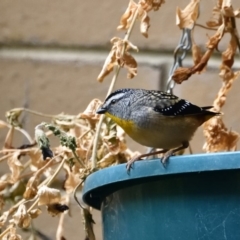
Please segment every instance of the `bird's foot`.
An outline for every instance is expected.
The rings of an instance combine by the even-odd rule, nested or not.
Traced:
[[[135,161],[137,161],[142,160],[141,155],[137,155],[139,156],[134,157],[128,161],[126,165],[127,173],[130,173],[130,170],[133,169],[133,165]]]
[[[161,157],[161,162],[164,167],[165,168],[167,164],[170,157],[175,155],[173,150],[168,150],[168,151],[164,153],[162,159]]]

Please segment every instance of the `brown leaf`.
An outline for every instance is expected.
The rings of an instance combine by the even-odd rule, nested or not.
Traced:
[[[0,217],[0,228],[2,228],[5,224],[7,220],[9,215],[9,211],[6,211],[2,213]]]
[[[227,129],[224,124],[221,117],[216,117],[211,119],[204,124],[204,135],[206,139],[206,142],[203,147],[203,150],[207,152],[231,151],[235,151],[237,147],[237,143],[239,138],[239,134],[236,132]]]
[[[111,39],[111,44],[112,42],[113,46],[110,52],[98,77],[98,81],[102,82],[105,77],[113,70],[114,66],[119,65],[120,67],[124,67],[127,68],[128,72],[128,78],[131,78],[135,76],[137,72],[137,64],[136,60],[132,57],[128,51],[129,49],[133,49],[137,51],[138,51],[138,48],[128,41],[121,39],[117,37],[115,37]]]
[[[186,80],[193,74],[191,69],[182,67],[180,67],[176,69],[172,77],[172,78],[176,83],[180,84],[184,81]]]
[[[16,233],[16,229],[15,227],[11,227],[8,233],[3,236],[2,240],[22,240],[22,237]]]
[[[35,175],[31,177],[28,182],[26,186],[26,189],[23,195],[23,197],[27,200],[34,198],[37,194],[38,190],[39,178],[40,177]]]
[[[112,72],[114,67],[116,64],[116,54],[115,49],[112,49],[109,53],[108,57],[106,59],[102,69],[100,73],[97,78],[98,81],[101,82],[102,82],[107,75]]]
[[[122,65],[126,68],[127,68],[128,71],[127,78],[131,79],[132,78],[136,76],[137,74],[137,63],[135,59],[127,52],[125,52],[120,62],[121,62],[120,65]]]
[[[64,169],[66,172],[66,180],[64,182],[64,189],[65,189],[68,194],[69,192],[69,194],[73,192],[78,184],[79,184],[80,180],[79,175],[78,175],[74,172],[72,172],[67,164],[64,165]]]
[[[84,119],[92,120],[97,121],[99,120],[100,116],[100,115],[96,113],[97,109],[102,105],[102,102],[98,99],[93,99],[89,104],[87,107],[79,116],[80,117]]]
[[[218,93],[217,97],[215,100],[213,105],[216,110],[218,111],[222,108],[225,103],[227,94],[231,88],[233,83],[240,75],[240,71],[235,72],[235,73],[233,72],[229,69],[227,69],[223,74],[223,69],[220,74],[222,73],[223,81],[222,86]]]
[[[231,3],[231,0],[223,0],[222,9],[222,14],[226,17],[235,17],[234,11]]]
[[[204,54],[200,60],[199,63],[198,63],[194,66],[191,68],[190,68],[193,74],[197,72],[202,72],[205,68],[206,67],[209,60],[213,52],[213,49],[208,49]]]
[[[199,64],[201,62],[203,55],[201,49],[197,44],[193,42],[192,47],[192,55],[193,61],[195,66]],[[204,70],[206,69],[204,68],[200,71],[197,71],[195,72],[199,74]]]
[[[42,212],[40,209],[32,209],[29,213],[29,214],[32,220],[33,219],[34,219],[38,217]]]
[[[137,18],[141,19],[140,28],[140,32],[146,37],[148,37],[148,30],[150,26],[150,19],[147,13],[151,10],[157,11],[160,7],[165,1],[163,0],[140,0],[138,4],[136,3],[132,0],[130,0],[129,4],[125,12],[122,16],[120,21],[120,25],[116,28],[119,30],[125,30],[129,28],[135,14],[135,13],[138,14]],[[138,13],[135,12],[138,11]]]
[[[38,205],[46,205],[60,202],[61,198],[61,195],[60,190],[54,188],[50,188],[46,186],[42,186],[38,191],[39,200]]]
[[[180,84],[184,81],[188,79],[191,75],[196,73],[199,72],[203,71],[203,70],[206,66],[211,55],[212,55],[213,49],[208,49],[197,64],[192,67],[188,68],[180,67],[177,69],[175,71],[172,77],[172,78],[176,83]]]
[[[129,3],[129,4],[125,12],[122,16],[120,20],[120,24],[117,28],[118,30],[127,29],[129,28],[131,22],[135,12],[137,10],[138,4],[137,4],[132,0],[130,0]]]
[[[23,168],[23,167],[22,163],[18,159],[21,154],[21,152],[20,151],[16,151],[11,155],[12,156],[8,158],[8,163],[10,170],[12,174],[11,175],[11,182],[13,183],[17,182],[20,175]]]
[[[198,17],[199,7],[199,0],[191,0],[191,2],[186,6],[184,10],[182,10],[178,7],[177,6],[176,21],[176,25],[178,25],[180,29],[187,28],[192,29]]]
[[[222,4],[223,0],[219,0],[217,1],[216,2],[216,7],[215,5],[212,12],[212,16],[211,20],[206,22],[206,25],[211,28],[217,27],[221,26],[223,22],[222,23],[223,17],[222,19],[221,12]]]
[[[139,3],[144,10],[148,12],[151,10],[157,11],[165,1],[163,0],[140,0]]]
[[[220,26],[219,27],[215,34],[211,37],[207,43],[207,45],[206,43],[208,49],[217,49],[218,45],[224,34],[225,25],[223,24]]]
[[[234,62],[234,58],[237,48],[237,44],[236,37],[233,35],[231,35],[231,39],[227,49],[222,53],[222,64],[221,68],[223,68],[223,66],[229,67],[230,68],[232,67]]]
[[[146,12],[145,12],[142,17],[141,20],[140,27],[140,31],[143,35],[143,36],[147,38],[148,36],[148,30],[150,26],[150,19]]]
[[[46,163],[46,162],[42,160],[42,155],[40,150],[38,149],[31,149],[28,153],[28,155],[31,161],[31,163],[30,167],[31,171],[35,171],[34,172],[43,167]]]
[[[13,221],[18,227],[23,228],[28,228],[31,222],[31,218],[27,211],[26,206],[23,204],[21,204],[18,208],[18,209],[14,215],[13,216]]]
[[[55,216],[59,215],[60,214],[69,209],[70,208],[66,205],[64,204],[54,203],[56,204],[51,204],[47,205],[47,209],[49,214],[54,217]]]

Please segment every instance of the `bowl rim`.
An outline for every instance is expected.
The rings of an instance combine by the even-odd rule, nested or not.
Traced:
[[[163,178],[167,176],[185,174],[215,171],[224,171],[240,169],[240,151],[236,151],[234,152],[228,152],[212,153],[175,156],[171,157],[165,168],[162,164],[159,159],[142,160],[134,163],[133,169],[131,169],[130,173],[127,173],[126,168],[126,164],[121,164],[105,168],[91,174],[85,179],[82,195],[83,202],[92,207],[100,210],[101,206],[101,203],[105,197],[118,190],[124,188],[145,182]]]

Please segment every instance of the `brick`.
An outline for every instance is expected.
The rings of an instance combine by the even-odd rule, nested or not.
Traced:
[[[0,42],[6,44],[18,44],[49,45],[60,45],[84,47],[109,47],[109,40],[114,36],[119,36],[123,37],[125,32],[116,30],[121,16],[125,10],[128,4],[128,0],[118,1],[113,1],[107,0],[97,4],[95,0],[83,1],[74,0],[62,1],[58,1],[54,0],[50,1],[44,0],[40,1],[34,0],[30,1],[26,0],[18,1],[13,2],[5,1],[0,1],[1,16],[0,21]],[[189,0],[182,0],[177,2],[166,1],[162,6],[159,11],[150,13],[151,22],[151,26],[149,30],[149,38],[145,39],[139,32],[139,22],[137,22],[135,28],[131,37],[131,41],[141,48],[158,50],[161,49],[174,49],[177,45],[181,36],[181,32],[175,24],[175,17],[176,7],[184,8],[188,4]],[[210,18],[212,9],[214,2],[202,1],[199,22],[203,24]],[[204,45],[207,40],[207,33],[211,36],[212,32],[207,32],[207,30],[196,27],[195,32],[195,38],[197,43]],[[237,0],[233,0],[233,5],[237,7]]]

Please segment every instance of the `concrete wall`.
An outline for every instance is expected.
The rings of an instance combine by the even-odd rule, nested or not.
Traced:
[[[0,119],[4,119],[5,112],[12,108],[25,106],[41,112],[55,114],[62,112],[73,114],[81,112],[92,98],[99,98],[104,100],[111,77],[107,77],[103,83],[98,83],[96,79],[110,48],[109,40],[114,36],[124,37],[124,32],[116,30],[121,16],[128,4],[128,0],[114,1],[107,0],[99,1],[90,0],[86,1],[76,0],[61,1],[35,0],[0,0],[0,112]],[[182,8],[190,1],[187,0],[175,1],[166,1],[159,11],[150,13],[151,23],[148,40],[139,33],[139,22],[135,26],[131,41],[140,48],[140,53],[133,53],[139,64],[137,78],[130,80],[126,79],[126,71],[122,69],[116,88],[126,87],[154,89],[159,89],[162,81],[166,81],[170,67],[173,62],[173,52],[179,41],[181,32],[175,24],[175,11],[177,5]],[[215,55],[214,59],[209,62],[209,69],[202,74],[192,76],[190,80],[175,88],[174,93],[199,105],[211,105],[221,85],[221,81],[218,75],[220,62],[219,55]],[[240,113],[238,109],[240,98],[238,92],[240,88],[239,80],[237,80],[227,99],[227,103],[224,109],[224,119],[228,127],[240,132]],[[66,239],[83,239],[80,214],[73,200],[73,218],[68,218],[66,230]],[[42,231],[53,239],[55,235],[55,227],[59,219],[44,215],[38,221],[35,226],[40,226]],[[202,1],[201,5],[199,22],[203,24],[210,18],[213,5],[215,1]],[[196,43],[204,47],[208,35],[213,34],[205,29],[195,28]],[[203,142],[202,129],[199,129],[192,143],[194,153],[201,152]],[[27,115],[25,126],[32,134],[34,127],[44,119]],[[100,215],[95,213],[97,239],[101,240]],[[0,143],[4,140],[6,131],[0,130]],[[220,45],[218,49],[222,50],[226,48],[227,38]],[[192,65],[189,56],[184,62],[185,67]],[[133,149],[145,150],[137,144],[131,143]],[[235,6],[240,7],[236,0],[232,2]],[[240,64],[239,59],[235,66],[239,68]],[[4,173],[1,168],[0,173]]]

